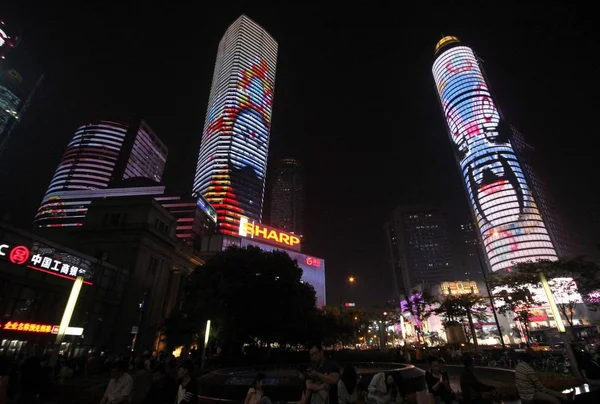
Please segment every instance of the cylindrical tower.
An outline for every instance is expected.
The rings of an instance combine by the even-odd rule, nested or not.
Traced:
[[[441,39],[435,47],[436,58],[432,70],[442,109],[446,119],[450,137],[455,149],[455,154],[465,183],[468,196],[483,242],[492,271],[509,268],[516,263],[541,259],[553,260],[558,257],[529,185],[510,140],[509,127],[505,123],[493,99],[473,50],[461,44],[457,38],[449,36]]]
[[[263,202],[276,65],[277,43],[264,29],[243,14],[230,26],[219,44],[208,108],[193,186],[194,194],[203,195],[218,212],[218,223],[220,231],[225,234],[238,235],[240,217],[244,216],[261,222]]]

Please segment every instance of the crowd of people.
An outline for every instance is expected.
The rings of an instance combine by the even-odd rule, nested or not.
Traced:
[[[198,389],[194,374],[195,368],[195,360],[179,361],[171,355],[161,352],[155,358],[146,351],[137,357],[104,356],[92,355],[69,359],[60,355],[42,354],[38,349],[27,356],[20,354],[13,358],[0,355],[0,404],[33,404],[73,402],[73,390],[72,379],[87,376],[88,383],[96,375],[102,379],[100,385],[106,385],[105,379],[106,369],[110,372],[108,385],[101,400],[101,404],[118,404],[122,403],[145,404],[185,404],[197,402]]]
[[[196,369],[197,357],[182,361],[162,352],[155,356],[146,351],[142,355],[130,358],[115,356],[102,357],[97,355],[70,359],[61,356],[43,355],[36,351],[26,358],[23,354],[11,359],[0,355],[0,404],[59,403],[64,401],[70,380],[82,375],[99,374],[103,379],[100,385],[106,386],[105,371],[110,370],[109,382],[99,404],[188,404],[198,402],[198,387]],[[400,371],[381,372],[374,374],[367,387],[366,379],[359,395],[359,385],[361,378],[353,366],[348,365],[341,369],[339,365],[326,357],[320,343],[309,344],[310,365],[298,367],[298,375],[303,389],[298,392],[299,404],[354,404],[362,398],[369,404],[402,403],[406,401],[406,387]],[[474,357],[461,353],[464,367],[460,377],[460,393],[454,392],[448,375],[442,368],[445,359],[429,356],[429,369],[425,374],[428,402],[439,404],[491,404],[497,397],[495,387],[480,382],[474,370]],[[520,354],[515,371],[516,388],[523,403],[537,403],[558,404],[568,402],[574,397],[548,389],[540,382],[532,365],[534,355],[528,351]],[[259,372],[247,394],[243,404],[272,404],[269,394],[266,375]],[[581,368],[587,382],[592,377],[600,376],[600,366],[595,357],[585,354]],[[409,351],[398,351],[397,356],[410,360]],[[423,357],[415,359],[421,363]]]

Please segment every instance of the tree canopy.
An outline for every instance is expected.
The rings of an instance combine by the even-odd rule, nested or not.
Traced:
[[[304,342],[316,321],[315,292],[311,285],[301,282],[302,270],[285,252],[277,251],[268,252],[255,247],[240,248],[232,247],[215,255],[204,265],[197,268],[186,281],[181,312],[173,315],[180,318],[180,322],[186,325],[188,332],[198,334],[202,332],[206,320],[211,320],[216,337],[220,342],[224,355],[235,355],[240,353],[244,343],[254,343],[258,341],[265,343],[279,342],[280,344]],[[176,334],[173,326],[170,333]]]

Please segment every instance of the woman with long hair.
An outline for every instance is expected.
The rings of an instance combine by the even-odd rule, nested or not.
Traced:
[[[258,373],[255,378],[253,385],[248,391],[247,395],[245,399],[244,404],[258,404],[264,396],[264,391],[265,381],[266,377],[264,373]]]
[[[357,402],[358,396],[358,388],[357,390],[358,379],[356,369],[351,365],[347,365],[343,370],[341,377],[338,383],[338,404],[353,404]]]

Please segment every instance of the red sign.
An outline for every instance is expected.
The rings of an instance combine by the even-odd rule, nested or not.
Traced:
[[[317,267],[321,267],[321,259],[317,258],[310,257],[306,257],[305,260],[306,265]]]
[[[9,255],[9,260],[13,263],[19,265],[24,264],[27,260],[29,258],[30,252],[28,248],[24,246],[17,246],[12,249]]]
[[[1,327],[1,329],[8,330],[27,332],[48,333],[58,334],[59,326],[55,326],[51,325],[34,323],[24,322],[13,322],[9,321]]]

